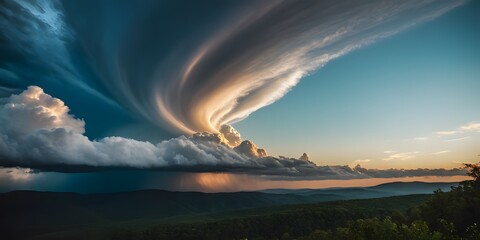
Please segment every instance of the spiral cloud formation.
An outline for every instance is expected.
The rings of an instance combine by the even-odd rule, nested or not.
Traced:
[[[286,94],[302,77],[324,65],[329,61],[361,46],[391,35],[414,25],[438,16],[463,3],[459,1],[408,0],[328,1],[219,1],[213,8],[197,1],[166,3],[162,1],[142,1],[141,5],[134,1],[121,1],[112,6],[103,1],[45,1],[31,2],[27,1],[9,2],[1,9],[2,38],[10,45],[14,55],[38,59],[41,66],[92,93],[113,101],[156,124],[175,133],[191,135],[196,132],[220,133],[223,125],[235,123],[253,112],[274,102]],[[79,66],[81,61],[71,59],[78,55],[85,56],[89,70],[84,72]],[[233,140],[232,145],[238,145],[239,141]]]
[[[316,178],[347,176],[352,177],[369,177],[382,175],[385,171],[374,172],[360,168],[338,167],[318,167],[304,154],[300,159],[268,156],[266,151],[248,140],[242,141],[240,134],[230,125],[245,118],[253,112],[274,102],[283,96],[305,76],[321,67],[331,60],[358,48],[438,16],[464,3],[464,1],[402,0],[318,1],[314,0],[290,1],[221,1],[207,5],[200,1],[141,1],[120,1],[110,4],[106,1],[18,1],[5,1],[0,8],[0,96],[5,97],[0,104],[0,164],[5,167],[26,167],[64,171],[85,171],[94,168],[121,168],[162,169],[189,171],[247,171],[262,174],[297,176]],[[85,122],[71,115],[68,108],[62,101],[47,94],[40,87],[32,86],[25,90],[25,86],[45,84],[71,85],[113,106],[126,110],[132,115],[146,120],[179,136],[156,144],[120,137],[109,137],[92,140],[85,135]],[[393,170],[388,175],[429,175],[438,170],[419,170],[415,172]],[[433,175],[453,175],[462,170],[440,170]]]

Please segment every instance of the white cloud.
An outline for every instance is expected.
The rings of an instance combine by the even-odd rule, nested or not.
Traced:
[[[37,129],[43,128],[52,129],[61,127],[82,134],[85,132],[84,128],[85,124],[83,120],[76,119],[71,115],[68,114],[69,108],[60,100],[44,93],[40,87],[31,86],[21,94],[10,96],[5,104],[0,110],[1,117],[9,119],[3,119],[1,129],[11,135],[25,135]]]
[[[459,129],[463,131],[476,131],[480,132],[480,122],[472,122],[470,123],[469,123],[465,125],[460,127]]]
[[[403,152],[401,153],[395,153],[384,158],[382,159],[385,161],[395,161],[397,160],[402,161],[412,159],[416,157],[420,152]]]
[[[438,155],[452,152],[449,150],[442,150],[444,151],[440,151],[432,153],[432,155]]]
[[[415,141],[426,141],[429,139],[426,137],[416,137],[411,140]]]
[[[314,179],[343,179],[381,177],[442,175],[456,175],[465,173],[460,169],[434,169],[400,170],[394,169],[384,170],[366,169],[359,167],[351,168],[347,166],[318,166],[308,160],[282,157],[277,158],[266,155],[265,150],[256,147],[254,143],[248,140],[233,148],[224,143],[220,134],[208,133],[197,133],[190,137],[182,136],[154,144],[149,142],[119,137],[108,137],[97,140],[91,140],[85,135],[84,122],[69,114],[69,109],[62,101],[47,94],[37,87],[30,87],[23,92],[0,100],[0,166],[9,168],[16,167],[56,171],[86,171],[117,168],[152,169],[204,172],[214,171],[237,172],[275,176],[279,178]],[[392,159],[410,159],[418,152],[412,153],[398,153],[388,157]],[[7,176],[29,177],[22,172],[9,172]],[[364,159],[359,161],[368,162]]]
[[[457,138],[445,140],[445,142],[451,142],[460,141],[470,138],[469,136],[465,137]]]
[[[60,164],[81,166],[106,167],[112,166],[121,167],[148,168],[181,165],[212,165],[223,164],[227,166],[256,164],[250,159],[234,151],[227,146],[214,141],[213,134],[206,136],[180,137],[154,144],[120,137],[109,137],[94,141],[89,140],[84,134],[84,122],[75,118],[68,113],[69,109],[62,101],[47,94],[39,87],[30,87],[19,95],[13,95],[7,99],[3,99],[0,109],[0,154],[7,159],[3,163],[10,164],[40,166]]]
[[[230,146],[234,147],[240,145],[240,144],[242,141],[240,133],[233,128],[232,126],[228,125],[225,124],[220,127],[219,131],[222,135],[224,138],[226,143]]]
[[[446,136],[453,135],[459,133],[459,131],[440,131],[436,132],[437,135],[442,136]]]
[[[435,133],[439,136],[447,136],[451,135],[458,134],[473,132],[480,132],[480,122],[476,121],[474,121],[459,127],[455,130],[449,131],[439,131]]]
[[[396,151],[392,150],[387,150],[382,153],[389,154],[396,153]]]
[[[234,148],[234,150],[245,155],[249,157],[266,157],[267,155],[266,151],[263,149],[259,148],[252,142],[248,140],[244,141],[241,144]]]
[[[369,159],[357,159],[359,160],[355,160],[354,163],[367,163],[372,161]]]

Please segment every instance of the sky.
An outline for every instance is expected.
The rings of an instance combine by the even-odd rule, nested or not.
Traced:
[[[350,164],[358,160],[370,160],[368,166],[385,168],[393,166],[416,167],[451,167],[462,161],[473,161],[479,153],[479,136],[476,132],[447,135],[439,135],[435,132],[451,131],[480,119],[480,110],[478,106],[480,99],[478,92],[480,88],[480,28],[477,23],[480,6],[477,2],[469,2],[463,6],[455,9],[434,20],[413,27],[396,35],[352,52],[329,62],[325,67],[306,77],[283,98],[266,108],[259,110],[243,121],[234,125],[244,136],[269,149],[274,155],[299,155],[305,151],[320,164]],[[389,156],[384,151],[409,152],[421,152],[409,161],[381,161]],[[281,140],[287,137],[291,140],[287,142]],[[446,154],[432,154],[442,152]]]
[[[480,5],[477,1],[196,1],[126,1],[113,2],[107,1],[7,1],[0,8],[0,191],[23,189],[88,192],[123,191],[150,188],[174,190],[223,191],[251,190],[275,187],[313,187],[369,185],[395,180],[458,181],[463,178],[462,162],[478,162],[480,131],[480,79],[480,30],[478,25]]]

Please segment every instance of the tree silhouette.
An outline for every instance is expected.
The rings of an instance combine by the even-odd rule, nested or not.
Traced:
[[[476,188],[480,186],[480,161],[479,163],[473,164],[468,163],[464,164],[467,170],[467,175],[472,177],[473,178],[473,182]]]

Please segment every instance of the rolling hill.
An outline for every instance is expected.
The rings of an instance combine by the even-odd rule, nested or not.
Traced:
[[[297,190],[281,189],[273,189],[255,192],[212,193],[190,192],[174,192],[159,190],[147,190],[128,192],[93,194],[23,191],[17,191],[0,194],[0,229],[5,236],[19,239],[65,231],[69,232],[95,228],[106,229],[116,226],[145,226],[163,223],[202,221],[206,219],[216,219],[233,217],[258,215],[262,213],[281,212],[289,208],[284,205],[294,206],[301,204],[311,204],[338,200],[375,198],[414,194],[430,194],[437,189],[447,190],[458,183],[424,183],[418,182],[404,183],[398,182],[363,188],[301,189]],[[408,200],[415,202],[424,200],[420,199]]]

